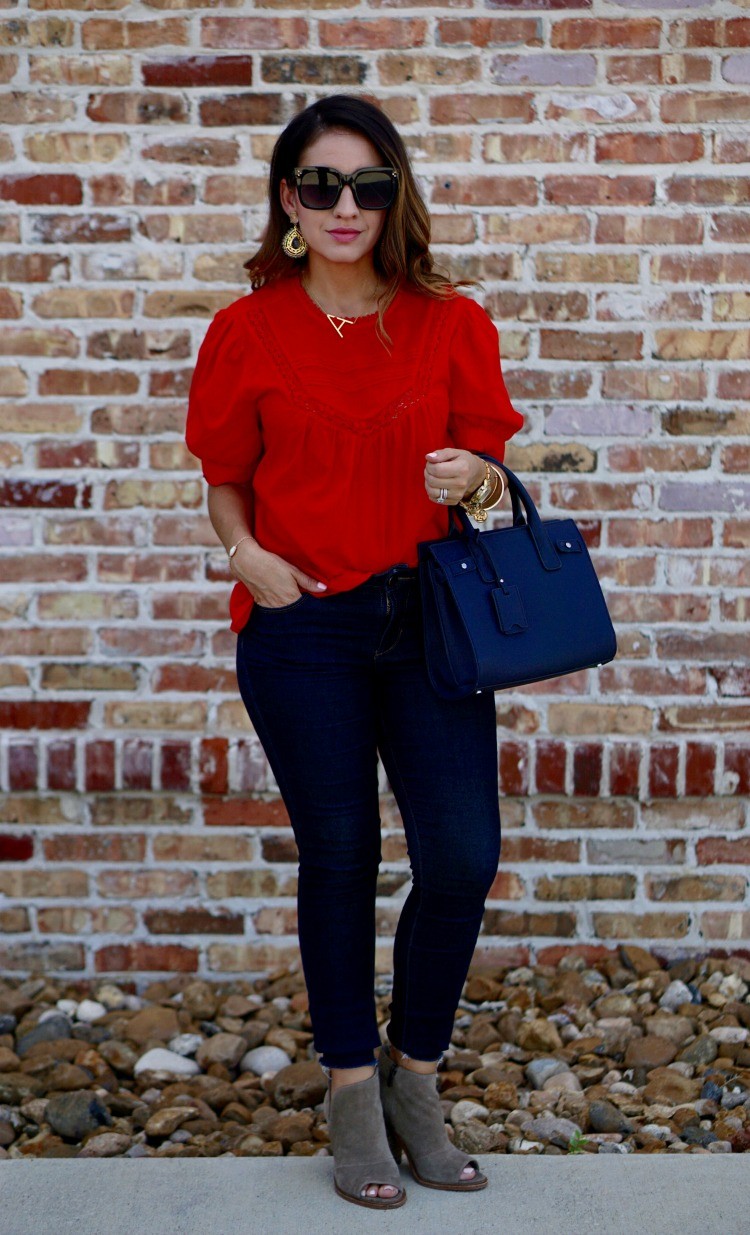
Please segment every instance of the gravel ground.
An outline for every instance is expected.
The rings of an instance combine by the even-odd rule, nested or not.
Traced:
[[[643,948],[623,945],[594,965],[572,954],[555,967],[540,965],[470,974],[457,1013],[451,1045],[440,1066],[438,1084],[449,1133],[459,1147],[470,1153],[730,1153],[750,1150],[750,961],[738,957],[688,958],[665,965]],[[138,995],[132,981],[81,981],[37,976],[0,979],[0,1158],[67,1157],[179,1157],[327,1155],[330,1139],[321,1106],[327,1084],[315,1053],[302,974],[285,969],[251,980],[212,983],[183,974],[152,982]],[[388,1019],[390,982],[382,978],[375,993],[382,1036]]]

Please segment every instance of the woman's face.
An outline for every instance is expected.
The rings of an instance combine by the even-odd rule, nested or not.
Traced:
[[[295,185],[282,180],[280,188],[282,205],[287,215],[299,218],[298,226],[310,250],[329,261],[354,264],[372,251],[380,236],[385,222],[387,210],[363,210],[356,204],[350,185],[345,186],[335,206],[328,210],[308,210],[300,203]],[[376,147],[363,135],[347,131],[330,131],[317,138],[302,151],[298,166],[327,166],[349,174],[362,168],[384,166],[383,160]]]

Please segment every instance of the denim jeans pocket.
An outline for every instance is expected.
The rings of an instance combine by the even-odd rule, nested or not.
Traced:
[[[276,613],[287,612],[300,606],[305,599],[310,595],[304,591],[296,600],[285,605],[277,606],[265,606],[254,600],[254,608],[263,613]]]

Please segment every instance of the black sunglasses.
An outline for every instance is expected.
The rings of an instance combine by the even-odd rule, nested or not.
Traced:
[[[357,204],[361,209],[370,210],[384,209],[391,205],[395,196],[398,174],[397,170],[389,167],[373,167],[360,169],[351,174],[345,174],[330,166],[294,168],[294,176],[300,203],[307,209],[320,210],[331,209],[336,205],[345,185],[349,185]]]

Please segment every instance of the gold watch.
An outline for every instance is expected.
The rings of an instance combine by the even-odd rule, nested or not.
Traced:
[[[487,518],[487,510],[483,507],[482,503],[491,493],[494,487],[493,470],[485,459],[485,478],[466,500],[462,500],[458,503],[478,522],[484,522]]]

